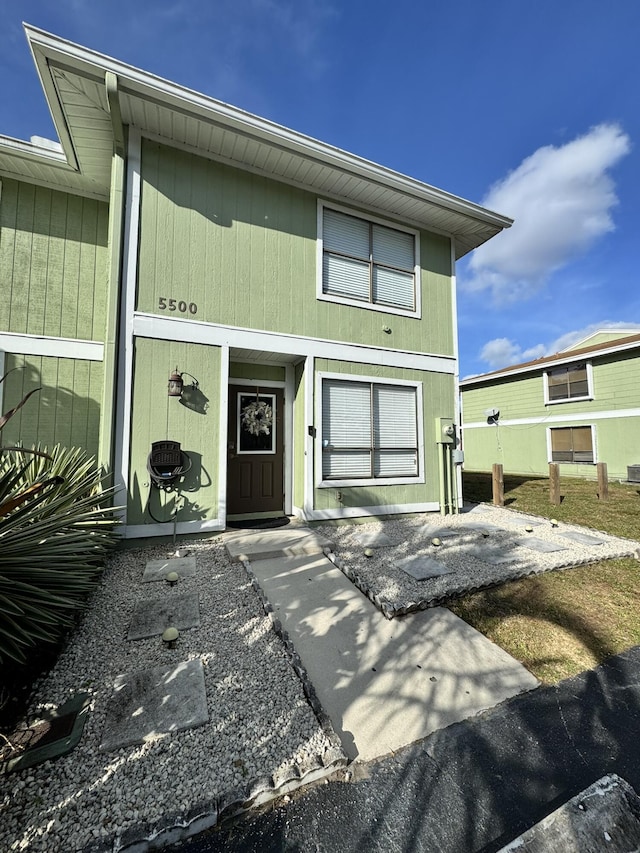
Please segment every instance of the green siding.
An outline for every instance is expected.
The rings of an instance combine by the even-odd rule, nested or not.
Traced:
[[[97,456],[100,425],[100,405],[102,389],[103,371],[101,363],[81,360],[6,354],[5,359],[5,372],[11,371],[3,384],[2,409],[6,412],[18,404],[28,392],[35,388],[40,388],[9,421],[2,431],[2,444],[7,445],[23,444],[27,447],[38,443],[51,447],[58,443],[67,447],[81,447],[93,456]]]
[[[107,252],[108,206],[103,203],[3,178],[0,205],[0,277],[3,287],[3,298],[0,304],[0,328],[9,332],[103,341],[105,332],[105,311],[108,257]]]
[[[229,369],[230,378],[237,379],[252,380],[270,382],[285,382],[285,368],[282,366],[266,364],[253,364],[241,362],[231,362]]]
[[[427,232],[421,235],[422,320],[317,300],[316,294],[317,197],[309,192],[145,140],[142,159],[142,196],[137,310],[169,316],[189,316],[197,320],[303,336],[448,355],[453,355],[450,240]],[[196,316],[159,310],[160,296],[198,305]],[[390,335],[383,331],[384,325],[391,329]]]
[[[640,354],[636,351],[592,359],[594,399],[590,400],[544,405],[542,370],[535,375],[488,381],[480,387],[462,390],[464,424],[486,422],[485,409],[499,408],[500,416],[498,427],[489,425],[464,430],[465,469],[489,471],[493,463],[501,463],[508,473],[546,475],[548,471],[547,444],[547,427],[595,425],[596,461],[606,462],[610,478],[626,479],[627,466],[640,462],[639,427],[640,418],[634,415],[616,417],[614,413],[629,410],[640,412]],[[567,475],[596,478],[595,465],[561,463],[561,472]],[[509,419],[539,419],[544,422],[534,424],[508,424]],[[608,413],[608,417],[596,417],[600,413]],[[574,420],[573,415],[581,415],[579,420]]]
[[[220,377],[220,351],[217,347],[138,338],[135,343],[135,373],[132,410],[130,484],[127,521],[130,525],[154,523],[145,509],[149,493],[149,479],[146,463],[152,442],[168,439],[180,442],[183,450],[189,453],[194,464],[186,478],[178,500],[180,508],[184,497],[185,505],[178,515],[178,522],[215,519],[217,515]],[[205,414],[187,409],[178,398],[169,398],[167,394],[168,376],[177,365],[180,371],[188,369],[199,381],[201,393],[210,401]],[[171,520],[175,496],[154,491],[152,509],[157,518]]]
[[[453,417],[454,379],[451,375],[321,359],[316,359],[315,367],[317,372],[328,372],[370,377],[377,379],[391,379],[421,382],[423,386],[423,412],[426,482],[412,484],[339,487],[342,497],[341,503],[336,498],[337,487],[314,488],[314,509],[333,509],[342,507],[398,505],[439,501],[438,464],[438,448],[435,438],[435,417]]]

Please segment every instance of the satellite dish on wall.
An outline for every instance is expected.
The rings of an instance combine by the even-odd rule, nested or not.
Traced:
[[[497,424],[500,414],[499,409],[495,408],[490,408],[483,411],[487,418],[487,422],[491,424]]]

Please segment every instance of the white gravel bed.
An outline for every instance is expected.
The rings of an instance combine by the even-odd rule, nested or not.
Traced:
[[[165,650],[159,637],[128,642],[127,632],[136,601],[162,596],[163,583],[141,583],[142,573],[148,559],[164,559],[172,553],[168,546],[118,552],[112,560],[82,622],[53,669],[39,685],[30,713],[60,704],[81,690],[92,694],[91,709],[79,745],[65,757],[0,777],[0,850],[66,853],[125,849],[128,844],[204,815],[209,825],[224,807],[250,798],[254,793],[272,789],[345,760],[331,732],[322,728],[308,703],[281,639],[275,633],[241,564],[230,563],[220,542],[210,541],[187,546],[198,562],[195,577],[182,579],[177,590],[199,593],[201,626],[183,631],[174,650]],[[203,663],[209,718],[207,724],[106,753],[99,750],[105,719],[105,709],[117,674],[199,658]]]
[[[529,575],[619,557],[640,555],[640,543],[561,522],[556,528],[547,520],[531,517],[512,510],[480,504],[469,511],[444,517],[432,514],[359,523],[321,526],[314,528],[335,542],[334,552],[328,555],[388,618],[443,603],[458,595]],[[417,581],[398,566],[401,559],[418,555],[432,558],[453,571],[437,577]],[[391,546],[371,548],[368,558],[360,538],[383,533],[391,540]],[[553,543],[566,549],[545,553],[517,544],[528,539]],[[562,537],[567,532],[582,533],[602,540],[602,544],[581,544]],[[470,530],[474,524],[500,527],[500,530]],[[501,562],[493,563],[481,558],[483,554],[497,558]],[[432,544],[437,537],[439,545]]]

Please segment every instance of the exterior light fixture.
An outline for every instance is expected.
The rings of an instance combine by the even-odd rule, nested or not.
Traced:
[[[170,626],[163,632],[162,636],[162,640],[165,645],[169,650],[175,647],[175,644],[179,636],[179,632],[174,626]]]
[[[365,548],[364,553],[365,557],[369,558],[373,557],[374,553],[373,549],[369,548]]]
[[[168,383],[168,397],[182,397],[183,385],[182,374],[178,371],[178,367],[176,365],[175,371],[170,375]]]
[[[170,586],[174,586],[179,580],[179,576],[177,572],[173,571],[166,574],[165,579],[169,584]]]
[[[557,519],[553,518],[549,520],[551,521],[550,522],[551,526],[555,528],[558,527],[558,523]]]
[[[437,547],[441,545],[441,541],[440,538],[436,537],[434,537],[431,541],[433,546]]]
[[[533,532],[533,528],[531,525],[527,525],[525,528],[525,531],[529,533]]]

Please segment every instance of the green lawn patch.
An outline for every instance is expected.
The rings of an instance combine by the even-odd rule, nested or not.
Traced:
[[[466,596],[450,604],[450,609],[521,662],[542,682],[551,684],[599,664],[607,657],[640,643],[640,561],[627,558],[600,562],[581,567],[539,575]],[[598,501],[596,482],[573,479],[561,480],[562,503],[558,506],[549,504],[549,484],[547,479],[508,476],[504,476],[506,505],[513,509],[547,518],[583,525],[603,532],[636,540],[640,539],[640,490],[632,485],[609,483],[609,501]],[[464,500],[491,502],[491,474],[464,474]]]

